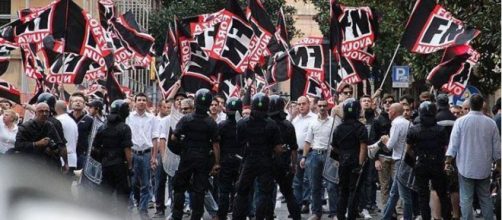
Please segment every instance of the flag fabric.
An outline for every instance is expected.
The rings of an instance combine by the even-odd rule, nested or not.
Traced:
[[[114,103],[112,102],[118,99],[125,99],[126,97],[126,95],[122,89],[116,78],[114,73],[110,71],[110,72],[107,73],[106,84],[105,86],[107,91],[107,102],[110,103]]]
[[[172,90],[173,86],[180,76],[181,74],[181,68],[180,64],[179,55],[175,33],[169,25],[169,31],[168,31],[162,55],[162,59],[157,72],[157,76],[160,88],[163,94],[164,98],[168,97]]]
[[[458,46],[448,47],[444,52],[443,57],[440,64],[436,67],[428,74],[427,79],[435,88],[457,95],[461,95],[465,89],[474,65],[479,61],[480,54],[469,46],[467,45],[460,45]]]
[[[127,48],[139,57],[143,58],[150,55],[150,51],[152,47],[154,42],[154,38],[150,35],[142,32],[139,26],[134,17],[134,14],[130,11],[126,12],[126,13],[119,17],[112,19],[112,23],[116,31],[117,35],[122,41]]]
[[[462,21],[454,17],[450,12],[445,9],[434,0],[417,0],[413,10],[407,22],[405,31],[401,40],[401,44],[411,52],[414,53],[427,54],[435,52],[450,46],[461,45],[467,44],[480,33],[478,30],[465,26]]]
[[[113,0],[99,0],[98,3],[98,7],[100,22],[101,26],[108,32],[111,32],[112,26],[112,21],[111,21],[115,16],[116,11],[115,9],[115,5]]]
[[[13,85],[8,82],[4,80],[0,79],[0,97],[7,99],[18,104],[21,104],[21,99],[19,90],[13,86]]]
[[[46,75],[44,71],[45,67],[43,61],[39,59],[36,55],[36,47],[37,47],[36,43],[32,43],[28,44],[20,44],[20,48],[21,62],[26,75],[31,78],[38,79],[42,79],[46,77]]]
[[[279,82],[285,81],[289,79],[292,71],[291,66],[291,60],[288,51],[290,47],[290,44],[283,12],[281,7],[278,18],[278,22],[276,26],[276,31],[269,45],[269,48],[272,54],[272,56],[268,58],[267,73],[266,79],[269,84],[273,84]]]
[[[248,0],[248,6],[246,12],[246,16],[254,32],[251,42],[249,55],[249,68],[253,69],[256,67],[260,67],[266,65],[266,58],[272,55],[269,46],[271,43],[276,31],[276,29],[272,22],[261,1],[259,0]]]
[[[354,58],[359,56],[360,51],[364,51],[365,49],[374,45],[378,32],[378,24],[377,19],[373,11],[370,7],[349,7],[339,4],[336,0],[332,0],[330,10],[331,15],[330,22],[330,47],[335,55],[335,59],[339,60],[340,55],[341,56]]]
[[[322,98],[327,101],[329,106],[332,107],[335,105],[332,98],[331,91],[329,87],[326,82],[314,76],[309,76],[306,70],[295,65],[294,65],[292,66],[291,85],[291,100],[297,100],[301,96],[309,95],[312,96]]]

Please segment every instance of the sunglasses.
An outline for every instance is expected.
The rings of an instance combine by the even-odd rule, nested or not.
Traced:
[[[351,95],[354,93],[351,91],[343,91],[343,94],[346,95]]]
[[[392,101],[384,101],[384,104],[392,104],[394,102]]]
[[[318,105],[319,108],[323,107],[327,107],[327,105]]]
[[[186,108],[181,108],[182,111],[187,111],[193,109],[189,107]]]

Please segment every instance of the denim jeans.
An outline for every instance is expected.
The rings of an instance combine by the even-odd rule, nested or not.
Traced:
[[[310,179],[309,181],[310,175],[310,169],[308,168],[310,163],[310,157],[311,153],[310,152],[307,156],[305,164],[306,169],[304,169],[300,168],[299,163],[300,159],[298,159],[298,161],[297,170],[293,180],[293,189],[294,195],[299,205],[308,204],[310,203],[311,190]],[[298,158],[302,158],[302,153],[298,153]]]
[[[382,219],[391,219],[393,213],[398,201],[400,197],[404,203],[403,216],[403,220],[409,220],[413,219],[411,190],[397,180],[395,173],[398,173],[394,171],[394,178],[387,203],[385,206],[383,215]],[[400,166],[400,161],[395,161],[395,166],[397,172]]]
[[[462,215],[462,219],[467,220],[473,220],[473,211],[472,205],[473,201],[474,193],[476,193],[478,198],[484,220],[485,219],[493,220],[493,205],[492,201],[490,197],[490,178],[482,179],[473,179],[464,177],[459,174],[458,176],[459,180],[459,184],[460,204]]]
[[[327,153],[321,154],[314,152],[310,156],[310,162],[309,167],[306,168],[310,170],[310,177],[312,193],[312,213],[319,216],[322,216],[322,207],[323,189],[322,191],[323,176],[322,176],[324,165],[326,159]],[[330,214],[336,214],[337,194],[338,189],[337,189],[336,185],[328,181],[327,183],[328,199],[329,204],[330,208]]]
[[[134,175],[132,179],[132,185],[136,185],[136,181],[139,181],[140,189],[140,196],[139,207],[140,213],[147,213],[148,209],[148,204],[151,198],[150,189],[151,188],[150,183],[150,163],[151,153],[149,152],[141,155],[133,153],[133,163]],[[133,197],[133,193],[131,191],[131,198]]]

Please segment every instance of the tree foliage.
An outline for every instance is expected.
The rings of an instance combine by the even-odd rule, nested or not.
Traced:
[[[164,42],[169,23],[173,22],[174,16],[180,18],[202,14],[215,12],[225,7],[226,1],[227,0],[163,0],[159,9],[153,12],[150,18],[150,32],[156,39],[156,45],[162,45]],[[295,8],[286,4],[286,0],[262,0],[262,2],[273,22],[275,25],[281,6],[284,12],[289,36],[292,38],[299,35],[299,31],[295,29],[293,16],[296,12]],[[247,0],[239,0],[243,9],[247,6]]]
[[[474,27],[481,31],[481,34],[471,42],[474,49],[481,53],[481,57],[472,75],[469,83],[474,85],[480,89],[484,94],[490,94],[500,88],[500,68],[501,60],[500,56],[501,48],[500,4],[492,0],[460,1],[456,0],[444,0],[439,2],[457,18],[463,21],[468,26]],[[401,38],[405,28],[406,22],[416,1],[390,0],[383,1],[379,0],[343,0],[339,3],[349,6],[369,6],[375,9],[379,18],[379,36],[376,42],[375,51],[378,61],[374,66],[384,73],[392,57],[394,51]],[[439,64],[442,55],[441,51],[428,55],[413,54],[402,47],[398,52],[394,64],[399,65],[403,64],[410,66],[415,81],[423,81],[430,70]],[[329,1],[325,0],[303,0],[313,3],[319,12],[313,19],[320,25],[322,33],[327,36],[329,29]]]

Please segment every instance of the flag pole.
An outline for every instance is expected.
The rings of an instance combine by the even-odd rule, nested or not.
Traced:
[[[398,44],[395,50],[391,60],[389,64],[383,79],[379,88],[379,90],[381,90],[390,71],[390,69],[397,54],[399,47],[400,49],[400,44]]]

